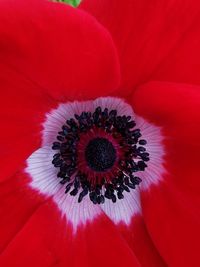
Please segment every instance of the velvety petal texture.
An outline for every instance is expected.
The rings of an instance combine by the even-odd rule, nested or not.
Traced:
[[[63,267],[70,266],[76,267],[83,266],[91,267],[95,266],[99,267],[103,266],[114,266],[119,267],[124,264],[128,267],[140,267],[139,263],[131,250],[111,222],[105,217],[103,217],[84,228],[80,228],[78,233],[74,236],[72,231],[70,225],[66,225],[65,220],[62,220],[59,212],[51,201],[47,201],[41,205],[36,209],[13,239],[7,246],[1,255],[0,260],[1,266],[29,266],[33,267],[40,266],[44,267],[55,266]]]
[[[144,221],[143,216],[144,215],[137,215],[133,217],[131,222],[128,226],[123,224],[119,224],[117,227],[122,236],[126,241],[129,246],[134,252],[139,262],[141,267],[167,267],[167,266],[160,254],[158,249],[155,246],[149,233]]]
[[[40,133],[42,126],[42,122],[44,119],[44,112],[55,106],[55,100],[66,101],[72,98],[80,99],[89,98],[112,92],[119,82],[119,71],[118,62],[114,46],[110,37],[106,30],[89,15],[79,10],[73,8],[64,4],[41,0],[27,1],[20,0],[18,1],[9,0],[0,2],[0,73],[1,95],[0,105],[1,123],[1,128],[3,129],[0,133],[1,156],[2,167],[0,172],[1,180],[10,176],[13,172],[31,152],[41,144]],[[8,162],[12,162],[11,166],[8,166]]]
[[[92,14],[109,30],[116,44],[120,58],[122,74],[122,82],[120,94],[128,94],[137,85],[150,80],[161,80],[166,81],[194,83],[199,84],[200,80],[199,70],[200,68],[200,52],[199,48],[200,44],[200,3],[196,0],[171,0],[167,1],[163,0],[128,0],[124,1],[106,0],[83,0],[80,7]]]
[[[84,12],[64,4],[48,1],[39,0],[35,1],[32,0],[28,2],[23,0],[15,1],[10,0],[1,2],[1,18],[0,25],[1,51],[0,60],[8,66],[15,68],[16,70],[46,89],[49,94],[61,98],[67,97],[70,98],[96,97],[97,91],[101,90],[101,94],[108,94],[115,88],[119,79],[118,74],[118,67],[115,50],[111,38],[104,28],[99,24],[90,16]],[[97,79],[102,81],[102,83],[97,83]]]
[[[142,208],[146,226],[154,243],[161,255],[169,266],[193,266],[197,267],[200,265],[199,252],[199,246],[200,232],[199,228],[200,222],[200,184],[199,179],[200,175],[199,160],[199,154],[200,144],[199,140],[200,132],[200,88],[196,86],[192,86],[183,84],[178,84],[155,82],[150,82],[137,89],[133,96],[132,103],[136,112],[150,122],[162,127],[165,138],[163,142],[166,151],[165,162],[166,173],[163,176],[163,180],[158,187],[152,187],[151,190],[141,192],[142,202]]]

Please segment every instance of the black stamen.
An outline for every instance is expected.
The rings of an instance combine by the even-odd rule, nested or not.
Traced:
[[[76,189],[75,187],[70,193],[70,195],[74,196],[77,195],[78,191],[77,187]]]
[[[88,194],[88,189],[86,186],[83,191],[79,194],[78,202],[80,203],[84,197]]]
[[[64,185],[66,194],[70,192],[71,197],[78,195],[78,200],[79,204],[88,194],[91,201],[95,204],[103,204],[106,198],[110,200],[114,203],[119,199],[124,199],[123,191],[129,192],[141,183],[141,179],[133,174],[139,171],[144,171],[147,166],[146,162],[150,161],[150,156],[145,147],[148,141],[140,139],[142,135],[139,129],[135,129],[136,123],[133,121],[131,116],[119,116],[115,110],[102,109],[99,105],[93,113],[84,111],[80,114],[74,114],[74,117],[67,120],[66,123],[58,133],[57,140],[52,144],[52,149],[56,151],[51,162],[59,170],[56,176],[60,179],[60,183]],[[92,130],[94,127],[105,131],[105,137],[93,137],[86,146],[84,153],[85,159],[89,169],[93,174],[94,180],[88,179],[89,173],[84,173],[79,170],[77,145],[82,135]],[[107,134],[112,136],[118,144],[117,150],[110,139],[105,138]],[[118,146],[123,151],[123,155],[118,158],[117,153]],[[107,172],[110,172],[107,178]],[[111,173],[114,176],[110,177]],[[118,171],[115,170],[117,166]]]

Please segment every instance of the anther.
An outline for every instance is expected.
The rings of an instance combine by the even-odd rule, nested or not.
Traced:
[[[123,191],[129,192],[142,182],[140,178],[132,174],[140,171],[144,171],[147,166],[146,162],[150,161],[150,156],[145,147],[147,141],[139,138],[142,136],[140,129],[135,129],[136,125],[131,116],[124,115],[120,116],[115,109],[111,110],[98,106],[93,113],[84,111],[80,114],[74,114],[74,117],[67,119],[61,130],[58,132],[57,139],[52,145],[52,149],[56,152],[52,159],[52,163],[58,170],[57,176],[60,180],[60,184],[65,185],[65,194],[69,193],[72,197],[78,195],[78,204],[88,195],[90,200],[95,204],[103,204],[106,198],[114,203],[119,199],[124,199]],[[82,146],[84,150],[80,163],[78,145],[81,141],[82,136],[86,136],[89,132],[88,142]],[[103,136],[94,135],[99,132],[104,132]],[[85,172],[81,166],[85,164]]]

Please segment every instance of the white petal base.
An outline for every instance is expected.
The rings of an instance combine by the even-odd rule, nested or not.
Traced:
[[[140,190],[148,190],[152,184],[157,184],[162,180],[162,176],[165,171],[163,166],[164,150],[162,142],[163,136],[162,138],[161,129],[151,124],[134,114],[133,109],[122,99],[111,97],[107,97],[103,98],[99,98],[93,101],[77,102],[77,101],[58,105],[58,108],[53,110],[47,114],[46,119],[43,125],[44,129],[42,134],[43,138],[42,147],[36,151],[28,158],[27,163],[26,172],[30,175],[31,179],[30,186],[46,196],[51,196],[61,211],[63,216],[73,225],[75,231],[79,225],[83,225],[90,221],[94,220],[98,216],[104,212],[116,225],[121,222],[129,225],[133,216],[142,213],[140,202]],[[142,184],[129,193],[124,193],[124,199],[119,200],[115,203],[106,199],[105,203],[100,205],[94,205],[87,196],[78,204],[78,195],[75,197],[64,193],[65,189],[65,186],[61,185],[57,176],[58,169],[55,168],[51,162],[55,152],[51,148],[52,144],[56,139],[57,134],[65,123],[67,119],[74,117],[74,114],[80,114],[84,111],[89,111],[93,112],[97,106],[101,106],[103,110],[106,106],[109,110],[116,109],[119,115],[130,115],[137,124],[136,128],[140,128],[142,134],[142,138],[147,141],[146,149],[150,155],[150,161],[148,162],[148,166],[144,172],[137,173],[137,176],[142,177]]]

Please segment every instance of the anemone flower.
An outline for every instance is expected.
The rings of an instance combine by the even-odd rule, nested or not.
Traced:
[[[200,7],[198,1],[131,0],[124,1],[85,0],[77,10],[64,4],[42,0],[2,0],[0,4],[0,47],[1,123],[0,142],[1,146],[0,191],[0,252],[0,266],[5,267],[87,266],[164,267],[200,267],[199,249],[200,231],[199,167],[200,105],[200,51],[199,47],[200,41]]]

